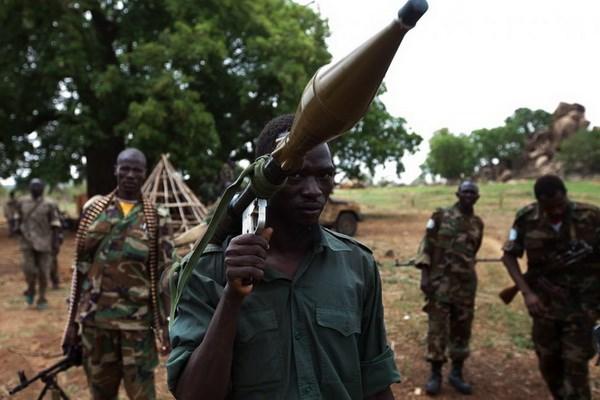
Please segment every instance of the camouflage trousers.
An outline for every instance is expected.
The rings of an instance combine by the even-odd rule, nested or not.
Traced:
[[[470,355],[469,344],[471,333],[471,329],[474,316],[474,304],[452,304],[429,299],[423,309],[428,315],[427,351],[426,356],[426,360],[431,361],[446,362],[446,350],[448,346],[448,354],[451,360],[457,362],[463,361]]]
[[[151,330],[138,331],[112,330],[93,327],[84,324],[82,331],[83,363],[93,400],[117,400],[121,379],[130,400],[154,400],[156,396],[155,389],[154,370],[158,364],[158,358],[155,346],[154,335]]]
[[[565,321],[542,318],[533,318],[532,338],[538,359],[540,372],[555,400],[587,400],[591,399],[588,364],[594,354],[592,334],[593,324],[591,320],[583,318],[573,321]]]
[[[52,262],[53,255],[49,252],[40,252],[30,248],[22,248],[23,262],[23,270],[27,284],[26,294],[30,296],[34,297],[36,293],[36,283],[38,283],[38,303],[46,303],[46,293]]]

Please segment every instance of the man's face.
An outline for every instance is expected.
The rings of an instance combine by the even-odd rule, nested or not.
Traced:
[[[39,198],[43,193],[44,189],[44,185],[41,181],[35,180],[30,183],[29,187],[31,195],[34,198]]]
[[[118,160],[115,170],[115,175],[117,179],[117,185],[120,192],[134,193],[136,194],[140,192],[145,179],[146,169],[145,162],[134,156],[125,156]]]
[[[468,185],[462,185],[457,192],[456,195],[458,198],[459,202],[462,207],[470,208],[475,205],[479,198],[479,194],[478,189],[475,185],[471,185],[467,184]]]
[[[292,223],[305,226],[318,224],[319,217],[333,189],[333,178],[335,170],[328,146],[323,144],[308,152],[304,159],[303,166],[296,174],[289,177],[285,186],[269,201],[269,207],[279,218],[283,218]]]
[[[548,217],[551,223],[557,223],[562,221],[567,209],[568,203],[568,199],[566,193],[560,192],[562,191],[558,191],[552,196],[542,196],[538,199],[538,203],[540,207],[543,211]]]

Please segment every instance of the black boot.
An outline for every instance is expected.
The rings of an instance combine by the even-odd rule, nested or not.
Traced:
[[[433,396],[439,394],[441,390],[442,380],[442,374],[441,372],[443,363],[438,361],[431,361],[431,375],[425,386],[425,392],[429,395]]]
[[[462,361],[458,362],[453,362],[451,371],[448,380],[451,386],[453,386],[459,393],[463,394],[468,395],[472,394],[472,386],[464,381],[462,376],[463,362]]]

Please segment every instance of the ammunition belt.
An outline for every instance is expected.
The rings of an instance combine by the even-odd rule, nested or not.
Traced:
[[[64,330],[62,343],[64,344],[69,327],[75,322],[80,295],[80,285],[77,267],[81,259],[84,249],[87,232],[89,227],[99,216],[106,208],[114,196],[114,191],[107,196],[103,196],[92,203],[84,212],[81,218],[75,238],[76,246],[76,250],[72,266],[73,270],[70,293],[68,315],[67,323]]]
[[[143,209],[145,218],[148,228],[150,245],[149,250],[149,260],[148,264],[149,268],[150,288],[150,296],[153,318],[153,328],[157,337],[156,338],[161,345],[164,346],[163,339],[163,319],[159,299],[158,254],[158,217],[157,212],[152,202],[149,199],[143,198]]]

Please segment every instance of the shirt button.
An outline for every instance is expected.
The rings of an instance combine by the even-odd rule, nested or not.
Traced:
[[[311,387],[305,387],[304,389],[304,393],[307,394],[311,393]]]
[[[295,340],[299,340],[301,339],[301,335],[300,332],[297,331],[294,335]]]

